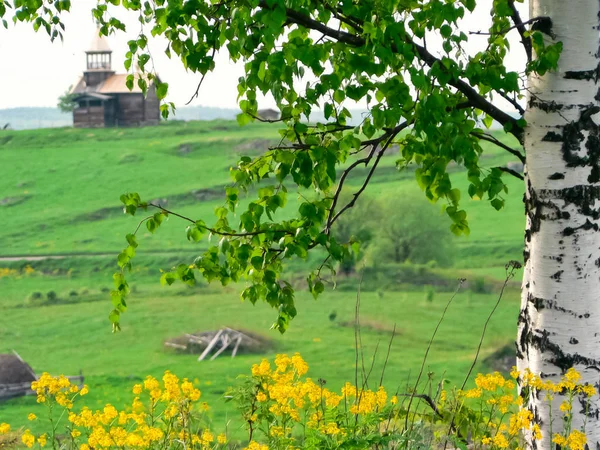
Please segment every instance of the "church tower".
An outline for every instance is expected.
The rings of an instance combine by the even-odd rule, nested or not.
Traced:
[[[105,37],[101,36],[98,29],[96,32],[88,50],[85,51],[86,55],[86,69],[84,72],[85,83],[87,87],[92,87],[96,86],[116,73],[112,69],[112,52]]]

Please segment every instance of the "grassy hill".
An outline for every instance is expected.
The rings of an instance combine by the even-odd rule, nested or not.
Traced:
[[[239,296],[241,286],[161,287],[158,282],[160,268],[169,268],[174,262],[192,260],[199,248],[185,239],[185,224],[173,218],[155,235],[141,234],[138,260],[130,279],[133,290],[121,333],[112,336],[107,318],[112,273],[116,267],[115,254],[124,246],[124,235],[134,229],[138,220],[122,215],[118,197],[124,192],[137,191],[145,199],[155,199],[188,216],[212,220],[212,210],[223,203],[223,187],[229,183],[228,169],[241,154],[256,154],[278,139],[277,127],[263,123],[239,128],[233,121],[173,122],[152,128],[84,130],[68,128],[0,132],[0,167],[5,168],[0,184],[0,256],[62,255],[61,259],[33,261],[0,261],[0,352],[16,350],[39,372],[75,374],[82,370],[91,389],[91,401],[98,406],[106,400],[120,406],[131,398],[127,387],[148,374],[158,375],[166,369],[196,380],[214,409],[214,420],[220,425],[235,412],[223,408],[222,394],[239,373],[248,372],[251,363],[279,352],[301,352],[310,365],[312,378],[325,378],[333,388],[354,377],[354,332],[352,325],[356,295],[352,282],[315,300],[301,289],[297,295],[299,315],[283,337],[268,329],[275,315],[266,305],[241,304]],[[379,374],[394,323],[398,329],[385,377],[390,389],[402,388],[419,367],[432,330],[451,294],[440,287],[431,299],[421,286],[409,286],[403,290],[363,292],[362,300],[363,346],[368,360],[379,344],[374,372]],[[457,266],[437,273],[447,279],[485,277],[490,282],[501,277],[506,260],[520,259],[524,221],[522,210],[523,183],[508,178],[509,196],[505,210],[497,212],[484,201],[465,201],[472,228],[471,237],[457,239]],[[443,377],[459,384],[473,358],[484,320],[493,307],[497,291],[488,293],[460,292],[441,327],[427,364],[435,381]],[[266,355],[246,355],[198,363],[193,355],[178,355],[165,350],[163,343],[166,338],[225,325],[247,329],[267,336],[275,348]],[[506,296],[494,318],[483,345],[483,358],[514,340],[519,293],[513,288]],[[378,175],[366,192],[375,196],[389,191],[398,195],[416,189],[412,172],[397,172],[394,155],[384,158]],[[25,412],[40,408],[31,397],[0,404],[0,419],[16,426],[24,425]],[[506,157],[490,146],[482,163],[490,167],[506,163]],[[290,265],[292,276],[301,281],[315,261]],[[453,178],[458,187],[466,188],[466,177],[457,168]],[[291,215],[299,202],[292,197],[286,209]],[[359,173],[349,180],[356,186],[363,183]],[[46,299],[51,291],[55,301],[39,303],[36,298]],[[393,268],[389,277],[398,277],[402,268]],[[448,220],[442,215],[431,220]],[[328,319],[335,310],[336,320]],[[28,263],[34,271],[24,269]]]

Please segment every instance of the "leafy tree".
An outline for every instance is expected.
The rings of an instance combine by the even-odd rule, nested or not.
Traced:
[[[372,220],[370,224],[373,231],[373,242],[369,249],[370,259],[374,262],[387,262],[400,263],[409,262],[421,264],[435,262],[442,266],[450,266],[453,261],[453,241],[447,232],[448,225],[444,217],[439,215],[439,209],[431,205],[411,193],[403,193],[399,195],[388,195],[378,198],[377,202],[381,211],[379,220]]]
[[[71,112],[76,108],[77,104],[74,99],[74,95],[70,93],[70,87],[64,94],[59,97],[57,106],[61,111],[66,113]]]
[[[293,288],[281,277],[282,261],[319,249],[326,253],[327,262],[343,260],[349,250],[331,234],[338,220],[364,192],[384,155],[399,145],[398,168],[415,167],[416,181],[430,200],[443,202],[454,234],[468,234],[467,212],[461,208],[460,195],[446,171],[451,161],[463,166],[469,183],[466,194],[486,199],[496,210],[504,207],[502,169],[481,169],[481,141],[491,141],[524,163],[523,152],[497,141],[486,129],[494,120],[523,145],[527,155],[525,269],[517,351],[519,365],[556,379],[572,365],[580,369],[584,383],[597,383],[600,349],[595,337],[600,321],[597,293],[600,288],[600,246],[599,223],[600,182],[597,69],[599,65],[598,38],[600,4],[595,1],[530,0],[531,19],[523,22],[513,0],[496,0],[485,4],[491,19],[486,48],[471,54],[465,48],[470,36],[460,29],[459,20],[484,0],[361,0],[251,0],[231,1],[99,0],[92,10],[104,34],[126,28],[110,5],[137,12],[145,28],[129,42],[126,67],[136,58],[142,71],[150,69],[146,30],[169,41],[166,53],[180,59],[186,68],[203,76],[214,68],[216,51],[227,51],[234,61],[243,60],[246,74],[238,82],[241,125],[257,119],[257,92],[272,94],[281,112],[282,145],[256,158],[243,157],[232,172],[234,185],[226,190],[226,205],[217,209],[214,224],[188,217],[187,238],[197,241],[209,234],[221,237],[191,264],[188,260],[161,278],[164,283],[193,283],[197,276],[224,283],[248,279],[242,296],[253,304],[262,299],[278,311],[275,327],[283,332],[296,314]],[[71,1],[0,0],[0,16],[31,22],[36,29],[44,28],[53,39],[62,37],[61,15],[70,8]],[[114,309],[110,317],[117,329],[129,290],[125,277],[138,244],[133,233],[118,260],[123,271],[115,274]],[[560,417],[558,398],[553,403],[554,414],[524,387],[521,394],[543,432],[542,448],[551,447],[551,417]],[[586,422],[587,446],[600,447],[600,409],[596,398],[588,408],[573,410],[570,425]],[[122,196],[126,211],[134,215],[140,207],[156,211],[143,222],[154,233],[171,211],[143,201],[137,193]],[[288,191],[312,188],[317,194],[302,202],[294,218],[273,221],[273,213],[285,207]],[[526,59],[524,74],[508,70],[505,63],[509,50],[508,32],[519,35]],[[363,184],[346,204],[338,197],[348,178],[360,166],[367,166]],[[370,112],[357,127],[348,125],[350,102],[367,102]],[[324,290],[319,268],[308,276],[308,286],[315,296]],[[327,121],[315,124],[304,123],[312,110],[322,107]],[[240,195],[247,191],[254,199],[233,218]],[[169,86],[158,82],[157,96],[164,101]],[[527,115],[520,103],[527,75]],[[500,106],[507,105],[519,113],[516,118]],[[161,108],[165,116],[173,105],[164,103]],[[442,37],[440,47],[434,45],[433,35]],[[146,90],[146,80],[139,78],[139,88]],[[587,405],[583,391],[577,401]]]
[[[340,271],[347,273],[351,272],[359,261],[366,256],[369,264],[413,262],[419,264],[435,262],[443,266],[450,266],[453,260],[453,241],[448,234],[448,222],[445,217],[440,216],[438,208],[423,201],[422,197],[412,192],[403,192],[399,194],[387,194],[376,197],[366,195],[336,223],[333,234],[341,244],[358,242],[361,246],[340,263]]]

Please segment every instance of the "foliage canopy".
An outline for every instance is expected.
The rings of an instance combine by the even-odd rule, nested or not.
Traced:
[[[216,51],[227,51],[233,61],[244,61],[245,75],[238,80],[240,126],[257,119],[257,92],[273,96],[281,112],[281,143],[255,158],[243,157],[232,171],[233,185],[226,190],[226,204],[216,209],[216,223],[188,218],[187,239],[198,242],[207,235],[220,237],[192,263],[188,262],[163,275],[161,281],[169,285],[177,280],[191,284],[199,276],[225,284],[245,278],[249,281],[241,296],[253,304],[262,299],[278,311],[275,327],[283,333],[296,313],[293,287],[280,276],[285,258],[304,257],[316,247],[326,252],[324,263],[308,276],[308,287],[316,297],[325,289],[321,277],[322,268],[332,268],[350,252],[347,243],[337,241],[331,231],[341,215],[354,204],[372,178],[383,155],[395,144],[400,148],[397,164],[399,171],[413,165],[417,182],[430,200],[443,202],[454,234],[469,234],[467,214],[460,206],[461,192],[452,185],[447,169],[452,162],[464,166],[469,183],[467,195],[488,200],[495,209],[503,208],[505,187],[500,167],[484,171],[480,166],[481,140],[494,142],[523,162],[523,153],[498,141],[485,131],[495,120],[522,143],[525,121],[502,110],[492,99],[501,99],[521,116],[524,111],[518,102],[524,75],[534,72],[540,75],[556,67],[562,44],[551,42],[546,35],[553,35],[543,17],[523,23],[513,0],[494,0],[486,49],[471,55],[467,50],[469,36],[459,28],[461,18],[475,9],[477,0],[397,0],[393,1],[309,0],[175,1],[155,0],[100,0],[92,11],[103,35],[126,29],[119,17],[119,8],[136,12],[142,25],[140,33],[130,41],[125,66],[130,72],[128,84],[133,87],[134,58],[140,70],[154,76],[148,44],[148,35],[163,37],[168,43],[166,54],[180,59],[185,68],[200,74],[201,79],[214,68]],[[71,1],[0,0],[0,17],[31,22],[36,30],[43,27],[53,39],[62,37],[61,15],[70,9]],[[127,236],[128,247],[119,255],[120,272],[115,274],[111,320],[117,329],[129,290],[125,276],[138,245],[135,233]],[[136,192],[121,196],[126,212],[135,215],[139,208],[156,210],[142,221],[154,233],[171,211],[143,201]],[[507,32],[519,33],[528,59],[525,74],[507,71],[505,61],[509,48]],[[360,166],[369,167],[363,184],[347,203],[340,202],[340,193],[350,173]],[[285,205],[289,190],[312,191],[292,218],[282,219],[277,214]],[[357,127],[348,124],[351,102],[367,103],[369,112]],[[169,85],[158,82],[157,91],[165,117],[175,105],[164,102]],[[325,123],[307,123],[308,116],[317,108],[324,110]],[[253,198],[243,210],[237,211],[240,194],[250,191]],[[138,78],[139,88],[146,90],[146,80]]]

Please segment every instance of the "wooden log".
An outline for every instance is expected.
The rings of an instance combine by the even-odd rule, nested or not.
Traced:
[[[216,334],[206,348],[203,353],[199,356],[198,361],[200,361],[204,359],[216,344],[218,341],[223,332],[221,328]]]
[[[208,343],[204,337],[190,334],[186,334],[185,336],[189,339],[190,342],[200,344],[206,344]]]
[[[240,344],[242,340],[242,336],[240,334],[237,338],[237,340],[234,348],[232,352],[232,357],[233,359],[236,355]]]
[[[242,336],[244,338],[250,341],[252,341],[258,344],[260,344],[261,343],[257,340],[239,331],[226,327],[223,328]]]
[[[226,334],[225,334],[222,340],[223,344],[221,348],[212,356],[211,361],[218,357],[229,345],[233,340],[229,338],[230,337]]]
[[[174,348],[180,349],[182,350],[186,350],[187,348],[187,346],[174,343],[169,342],[165,342],[164,346],[165,345]]]

